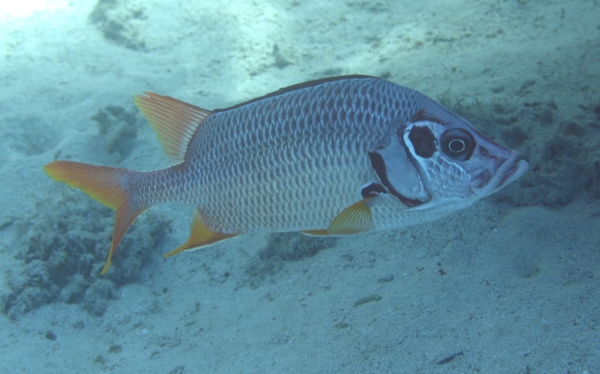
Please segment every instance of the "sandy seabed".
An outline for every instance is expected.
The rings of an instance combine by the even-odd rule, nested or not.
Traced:
[[[600,163],[600,4],[596,1],[336,1],[208,2],[190,1],[86,1],[34,0],[0,8],[0,173],[0,249],[3,296],[15,291],[11,278],[25,266],[24,254],[31,246],[31,227],[41,227],[50,211],[79,194],[49,180],[41,166],[57,158],[144,170],[168,165],[150,128],[141,127],[125,146],[117,141],[127,130],[115,133],[97,126],[99,110],[111,105],[133,113],[131,96],[149,90],[209,108],[224,107],[297,83],[332,75],[363,74],[379,76],[416,89],[462,111],[483,132],[520,151],[532,166],[528,174],[501,193],[437,222],[391,231],[337,239],[335,246],[301,258],[255,268],[270,238],[267,234],[245,236],[163,260],[160,255],[178,246],[187,236],[190,207],[166,206],[152,209],[173,221],[133,280],[118,287],[100,313],[92,313],[79,302],[47,302],[18,315],[0,314],[0,372],[9,373],[430,373],[600,373],[600,188],[595,184]],[[477,123],[495,116],[507,120],[503,127]],[[462,351],[446,364],[437,362]]]

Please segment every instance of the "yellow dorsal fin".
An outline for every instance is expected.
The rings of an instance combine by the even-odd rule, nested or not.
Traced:
[[[164,255],[165,258],[172,256],[186,250],[198,247],[206,246],[215,243],[219,241],[237,236],[234,234],[227,234],[216,232],[207,227],[197,207],[196,208],[192,222],[189,239],[184,244],[172,251]]]
[[[172,98],[148,92],[144,92],[146,96],[139,95],[134,97],[134,102],[155,131],[163,149],[169,160],[174,163],[178,163],[182,162],[189,143],[192,137],[200,125],[212,112]]]
[[[368,197],[353,204],[338,214],[326,230],[309,230],[303,231],[304,234],[312,236],[345,235],[350,235],[368,231],[374,229],[374,225],[370,208],[366,202],[374,197]]]

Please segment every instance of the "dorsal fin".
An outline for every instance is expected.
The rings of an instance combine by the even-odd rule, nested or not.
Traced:
[[[212,112],[186,103],[170,97],[147,92],[144,92],[146,96],[140,95],[134,97],[134,102],[155,131],[163,149],[169,160],[174,163],[179,163],[183,161],[188,145],[192,137],[200,125]]]
[[[364,75],[347,75],[343,76],[339,76],[323,78],[297,84],[282,88],[278,90],[265,95],[225,108],[217,109],[212,110],[214,113],[221,112],[241,107],[245,105],[260,101],[266,99],[278,96],[294,91],[323,84],[342,80],[361,79],[379,79],[376,77]]]

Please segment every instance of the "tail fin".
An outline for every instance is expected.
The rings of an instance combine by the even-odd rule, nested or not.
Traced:
[[[125,176],[132,172],[125,169],[98,166],[68,161],[55,161],[45,166],[44,171],[56,181],[63,182],[72,187],[80,189],[102,204],[116,211],[116,215],[111,246],[106,262],[101,274],[105,274],[109,269],[112,257],[127,230],[131,225],[148,207],[134,207],[130,204],[128,192],[123,187],[122,183]]]

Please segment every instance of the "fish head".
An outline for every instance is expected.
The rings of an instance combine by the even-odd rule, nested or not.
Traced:
[[[387,148],[378,151],[385,166],[388,189],[409,207],[416,210],[433,209],[452,211],[462,209],[480,199],[496,192],[522,176],[528,168],[527,162],[519,159],[519,153],[498,144],[480,133],[467,121],[455,115],[431,100],[427,107],[399,128]]]
[[[406,148],[410,158],[418,173],[424,187],[431,197],[430,202],[440,205],[454,205],[460,208],[498,191],[522,176],[529,166],[525,160],[518,160],[519,153],[496,143],[479,132],[467,121],[457,116],[428,98],[424,109],[415,115],[398,134]]]

